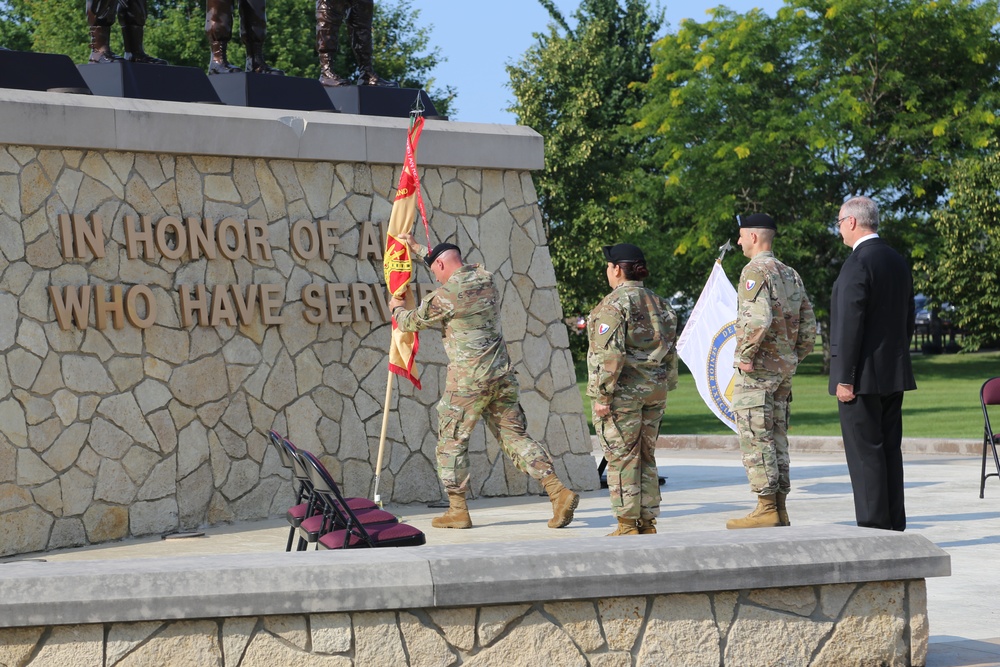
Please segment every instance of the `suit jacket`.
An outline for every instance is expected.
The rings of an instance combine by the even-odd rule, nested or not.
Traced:
[[[916,388],[909,351],[909,347],[915,326],[915,312],[911,271],[904,258],[879,237],[864,242],[847,258],[833,287],[831,302],[831,369],[829,385],[830,394],[835,396],[837,383],[854,385],[854,394],[874,394],[885,395]]]

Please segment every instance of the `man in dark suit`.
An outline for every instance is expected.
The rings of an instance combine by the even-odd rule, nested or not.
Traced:
[[[843,266],[833,288],[831,302],[831,368],[829,392],[837,397],[845,451],[854,494],[856,518],[858,526],[904,531],[906,524],[901,446],[903,391],[916,389],[909,352],[909,344],[914,332],[915,309],[910,269],[905,259],[878,236],[878,208],[874,201],[866,197],[856,197],[842,204],[838,217],[839,230],[845,244],[854,249]]]

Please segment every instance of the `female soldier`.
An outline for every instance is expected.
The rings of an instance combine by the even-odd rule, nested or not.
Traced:
[[[612,290],[591,313],[588,319],[588,395],[592,400],[594,425],[608,462],[607,476],[612,508],[619,525],[612,535],[656,534],[655,525],[661,499],[655,457],[655,445],[668,391],[677,387],[676,316],[668,301],[643,286],[642,280],[649,275],[643,253],[636,245],[622,244],[602,247],[607,264],[607,279]]]

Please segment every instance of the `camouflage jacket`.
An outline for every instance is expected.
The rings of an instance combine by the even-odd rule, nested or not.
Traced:
[[[617,287],[596,306],[588,318],[588,381],[587,394],[597,402],[610,405],[615,397],[626,400],[641,400],[645,403],[665,401],[667,391],[676,388],[677,380],[676,329],[677,318],[670,304],[651,290],[644,287],[641,281],[626,281]]]
[[[750,260],[741,272],[738,294],[737,319],[737,339],[734,366],[751,361],[755,371],[765,371],[785,375],[793,375],[797,366],[813,349],[816,333],[816,318],[799,274],[776,259],[772,251],[762,251]]]
[[[446,389],[450,391],[477,390],[510,373],[512,369],[506,346],[501,333],[498,292],[492,274],[477,265],[465,265],[455,271],[446,283],[426,296],[415,310],[396,309],[394,314],[398,328],[404,331],[417,331],[442,323],[444,327],[443,343],[449,362]]]

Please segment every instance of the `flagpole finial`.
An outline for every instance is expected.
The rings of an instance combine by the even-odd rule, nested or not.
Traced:
[[[731,240],[727,239],[726,243],[719,247],[720,254],[717,261],[721,263],[724,257],[727,252],[733,249],[731,242]]]

